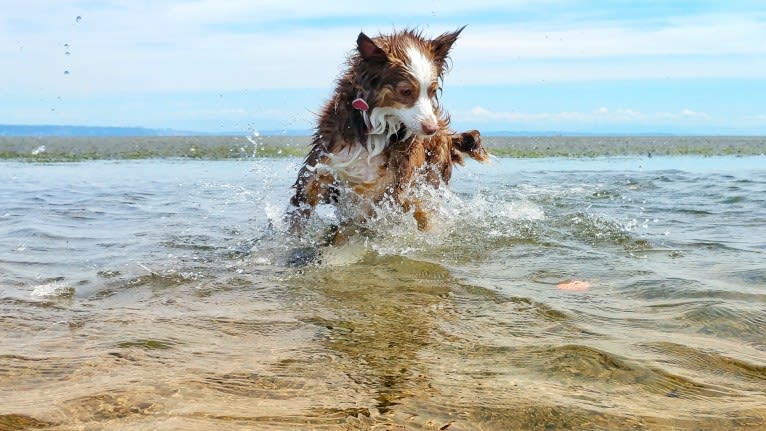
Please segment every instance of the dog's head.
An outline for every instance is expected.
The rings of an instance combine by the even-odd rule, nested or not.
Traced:
[[[358,34],[357,43],[358,56],[355,65],[358,85],[369,105],[370,117],[373,121],[373,128],[383,129],[385,122],[393,119],[404,125],[412,133],[423,136],[434,135],[442,126],[439,110],[438,95],[443,75],[448,67],[448,57],[449,51],[463,29],[463,27],[453,32],[445,33],[431,40],[423,38],[420,33],[410,30],[371,38],[363,33]]]

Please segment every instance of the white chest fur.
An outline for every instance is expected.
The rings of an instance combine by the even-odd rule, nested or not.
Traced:
[[[384,175],[386,158],[383,154],[371,154],[364,145],[355,145],[354,146],[345,148],[336,153],[329,156],[329,164],[337,179],[341,182],[353,187],[359,185],[371,185],[379,182]]]

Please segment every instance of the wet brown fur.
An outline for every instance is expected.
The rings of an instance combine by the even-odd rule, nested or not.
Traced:
[[[291,214],[292,229],[298,230],[301,222],[319,203],[330,203],[338,199],[338,188],[344,186],[329,172],[315,169],[318,164],[330,164],[329,155],[357,145],[364,145],[367,139],[365,124],[361,112],[352,107],[352,101],[361,96],[368,102],[371,112],[376,106],[399,107],[412,104],[419,93],[419,84],[407,70],[405,63],[407,46],[415,45],[430,58],[436,67],[437,77],[429,88],[428,94],[435,103],[434,111],[438,120],[438,131],[431,136],[413,135],[406,138],[404,126],[390,138],[383,153],[386,161],[380,169],[375,184],[359,184],[354,187],[355,192],[373,202],[378,202],[387,195],[392,196],[407,212],[411,209],[420,229],[428,229],[429,215],[418,202],[403,196],[419,174],[435,187],[450,181],[453,163],[463,164],[463,154],[482,162],[488,161],[488,155],[481,143],[480,134],[475,130],[458,134],[449,129],[449,116],[443,113],[438,103],[438,95],[443,76],[448,68],[448,52],[463,28],[454,32],[445,33],[432,40],[425,39],[419,32],[407,30],[371,39],[361,32],[357,40],[357,50],[348,58],[348,69],[337,81],[337,87],[319,116],[318,124],[312,140],[312,147],[294,185],[295,191],[290,203],[295,207]],[[402,94],[409,87],[412,95]]]

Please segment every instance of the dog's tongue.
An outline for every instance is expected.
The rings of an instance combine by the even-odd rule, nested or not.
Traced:
[[[369,110],[369,106],[365,100],[361,98],[358,98],[352,101],[352,107],[358,110],[365,111]]]

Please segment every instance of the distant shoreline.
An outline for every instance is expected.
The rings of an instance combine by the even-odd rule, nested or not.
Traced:
[[[313,133],[314,129],[264,129],[201,131],[194,131],[164,128],[131,127],[119,126],[91,126],[35,124],[31,125],[15,124],[0,124],[0,137],[52,137],[56,138],[117,137],[133,138],[142,137],[243,137],[256,135],[278,137],[310,137]],[[520,137],[524,138],[539,137],[758,137],[762,135],[750,135],[738,133],[681,133],[659,130],[616,132],[579,132],[555,130],[489,130],[483,129],[481,134],[486,137]]]
[[[308,151],[311,139],[307,136],[151,136],[126,137],[102,136],[80,137],[16,137],[0,136],[0,159],[40,162],[59,162],[93,160],[120,160],[166,158],[216,160],[249,159],[260,157],[304,157]],[[484,136],[484,144],[493,155],[500,157],[529,158],[554,157],[589,157],[635,155],[677,156],[682,155],[766,155],[766,137],[718,136]]]

